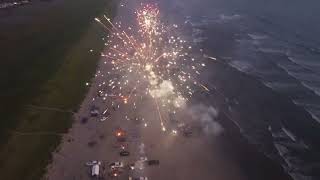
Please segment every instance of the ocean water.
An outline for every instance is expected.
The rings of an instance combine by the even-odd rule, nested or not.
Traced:
[[[284,0],[280,2],[275,0],[266,1],[258,0],[219,0],[213,1],[205,0],[201,1],[191,0],[177,0],[168,2],[167,6],[173,7],[167,11],[175,11],[185,18],[182,20],[192,28],[191,35],[195,44],[211,44],[212,51],[210,55],[242,72],[257,79],[271,90],[287,97],[296,105],[302,108],[312,116],[312,124],[320,124],[320,118],[320,20],[319,1],[311,0],[307,2],[295,0]],[[306,122],[302,119],[292,124],[289,119],[279,123],[281,128],[273,128],[272,124],[267,125],[267,132],[272,138],[272,144],[277,151],[277,155],[265,153],[269,157],[279,163],[294,180],[310,179],[320,179],[320,156],[318,152],[319,143],[309,143],[308,131],[316,131],[320,133],[320,129],[300,129],[298,125]],[[264,145],[263,141],[257,142],[254,136],[260,136],[256,133],[242,130],[250,142]],[[240,129],[245,129],[246,125],[236,122]],[[313,138],[320,138],[319,133],[314,132]],[[221,49],[227,49],[225,54]],[[219,52],[214,50],[219,48]]]

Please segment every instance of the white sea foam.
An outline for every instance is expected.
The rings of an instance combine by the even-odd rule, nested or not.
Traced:
[[[228,15],[222,14],[219,16],[220,20],[224,21],[228,21],[237,20],[241,18],[241,16],[237,14],[232,15]]]
[[[254,40],[261,40],[269,38],[267,37],[269,36],[256,34],[250,34],[249,32],[248,36]]]
[[[229,65],[239,70],[240,71],[244,72],[248,72],[253,69],[252,65],[250,63],[243,61],[234,60],[230,62]]]
[[[274,90],[281,90],[285,89],[292,88],[296,87],[296,84],[291,83],[277,82],[264,82],[264,86],[265,85],[270,88]]]
[[[266,53],[280,54],[284,54],[287,52],[284,50],[278,49],[268,48],[264,48],[260,47],[259,46],[258,51]]]
[[[201,43],[207,39],[207,38],[203,36],[203,30],[199,28],[192,28],[192,33],[193,43],[197,44]]]
[[[319,119],[320,115],[320,112],[316,111],[316,112],[310,109],[306,108],[304,109],[311,115],[313,119],[317,121],[319,124],[320,122],[320,117]]]
[[[296,137],[289,130],[284,127],[277,131],[273,131],[271,127],[269,127],[269,130],[274,140],[274,145],[277,150],[279,155],[281,156],[284,161],[285,162],[282,161],[281,165],[291,177],[295,180],[309,179],[307,178],[313,179],[313,177],[305,175],[302,174],[300,170],[302,170],[304,166],[304,161],[298,157],[294,156],[290,153],[292,150],[297,151],[304,151],[309,148],[301,141],[297,141]]]
[[[291,133],[293,132],[291,132],[287,129],[283,127],[282,128],[282,129],[286,134],[289,138],[290,136],[290,138],[292,141],[296,141],[296,138],[294,134]]]
[[[312,83],[308,82],[301,82],[302,85],[307,88],[311,90],[316,94],[319,96],[320,96],[320,87],[316,86],[318,85],[313,85]]]
[[[318,68],[320,68],[320,61],[319,63],[318,58],[320,58],[320,57],[300,57],[296,55],[297,56],[291,55],[289,54],[291,53],[287,53],[288,59],[289,60],[294,63],[298,64],[304,67],[309,69],[309,68],[313,69]]]
[[[303,86],[312,91],[317,95],[320,96],[320,79],[319,75],[315,74],[311,72],[303,72],[303,70],[299,71],[299,67],[292,65],[287,65],[279,64],[278,62],[277,66],[286,71],[288,75],[294,78],[300,82],[302,86]],[[300,72],[297,72],[298,71]]]

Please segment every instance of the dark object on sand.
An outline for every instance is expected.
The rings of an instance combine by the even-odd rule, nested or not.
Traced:
[[[93,104],[90,108],[90,113],[91,117],[97,117],[99,114],[99,109],[95,106]]]
[[[90,147],[94,147],[97,143],[96,141],[91,141],[89,142],[88,143],[89,148]]]
[[[182,131],[183,136],[186,137],[191,137],[193,133],[192,130],[192,129],[189,125],[185,125],[180,128]]]
[[[117,140],[119,142],[126,142],[126,138],[124,137],[118,137]]]
[[[87,117],[83,117],[81,120],[81,121],[82,124],[86,124],[88,122],[88,118]]]
[[[100,139],[104,139],[105,137],[105,135],[103,134],[99,136]]]
[[[91,110],[90,113],[91,117],[97,117],[99,114],[99,112],[96,108],[95,110]]]
[[[104,92],[101,90],[100,89],[97,93],[98,98],[99,97],[103,97],[104,96]]]
[[[159,163],[159,160],[149,160],[148,163],[148,165],[159,165],[160,161]]]
[[[186,137],[191,137],[192,135],[192,131],[188,129],[187,129],[183,131],[183,135]]]
[[[120,156],[129,156],[131,154],[127,151],[121,151],[120,154]]]
[[[170,112],[169,115],[169,119],[171,123],[175,123],[176,124],[178,122],[175,117],[173,113]]]

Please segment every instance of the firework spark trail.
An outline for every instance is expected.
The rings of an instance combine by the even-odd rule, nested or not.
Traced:
[[[124,34],[127,39],[128,39],[130,43],[132,43],[133,46],[135,43],[134,39],[131,39],[127,34],[125,31],[121,31],[111,22],[110,18],[109,18],[104,15],[104,17],[113,28],[118,32],[117,34],[120,39],[123,40],[122,38],[118,33],[121,32],[123,32],[119,34]],[[124,43],[126,43],[125,40]]]
[[[162,116],[160,110],[159,105],[157,99],[155,99],[156,108],[157,110],[160,122],[162,129],[161,127],[162,131],[166,131],[166,130]]]
[[[166,25],[161,22],[160,13],[157,5],[147,4],[138,9],[135,13],[137,17],[138,30],[134,31],[130,26],[126,30],[121,26],[121,22],[117,23],[112,23],[109,17],[105,16],[103,21],[97,18],[94,19],[107,30],[110,32],[108,40],[105,44],[108,48],[107,52],[101,54],[107,60],[104,64],[111,64],[113,74],[117,74],[123,77],[110,80],[108,85],[113,90],[118,89],[121,96],[125,104],[131,97],[133,92],[139,88],[143,88],[144,94],[149,94],[155,101],[162,129],[165,129],[163,117],[161,116],[160,107],[162,106],[179,108],[183,106],[192,95],[194,91],[191,87],[195,86],[199,86],[207,90],[205,86],[196,82],[196,76],[200,74],[200,68],[206,65],[203,63],[199,63],[196,59],[192,57],[192,47],[188,45],[184,39],[177,35],[178,25]],[[124,89],[130,89],[129,95],[125,96]]]

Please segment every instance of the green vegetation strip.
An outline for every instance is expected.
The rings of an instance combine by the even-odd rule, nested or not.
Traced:
[[[61,139],[61,134],[66,133],[72,124],[72,111],[77,110],[87,91],[85,83],[93,77],[99,57],[99,51],[103,49],[103,44],[101,40],[103,33],[98,25],[93,22],[93,18],[106,10],[110,14],[111,9],[109,1],[96,0],[92,1],[86,0],[72,0],[64,2],[63,11],[51,12],[52,23],[60,23],[55,21],[64,18],[59,26],[63,26],[63,28],[57,27],[50,29],[51,23],[47,24],[46,30],[40,30],[32,36],[35,38],[44,38],[39,40],[35,39],[38,44],[33,44],[30,38],[30,48],[24,52],[28,62],[25,67],[19,67],[25,70],[17,75],[23,82],[24,74],[27,82],[31,78],[35,78],[35,82],[17,84],[17,89],[23,88],[28,92],[35,91],[30,98],[22,98],[11,99],[20,105],[20,110],[13,115],[8,115],[10,121],[15,121],[14,130],[5,130],[9,135],[4,144],[0,150],[0,167],[1,179],[12,180],[34,180],[41,179],[46,170],[45,168],[51,159],[51,152],[55,150]],[[24,73],[29,70],[36,72]],[[54,34],[47,34],[42,32],[50,32]],[[51,37],[42,36],[41,33],[48,36]],[[90,53],[90,49],[95,50]],[[7,88],[11,88],[10,83]],[[9,111],[6,113],[13,113]]]

